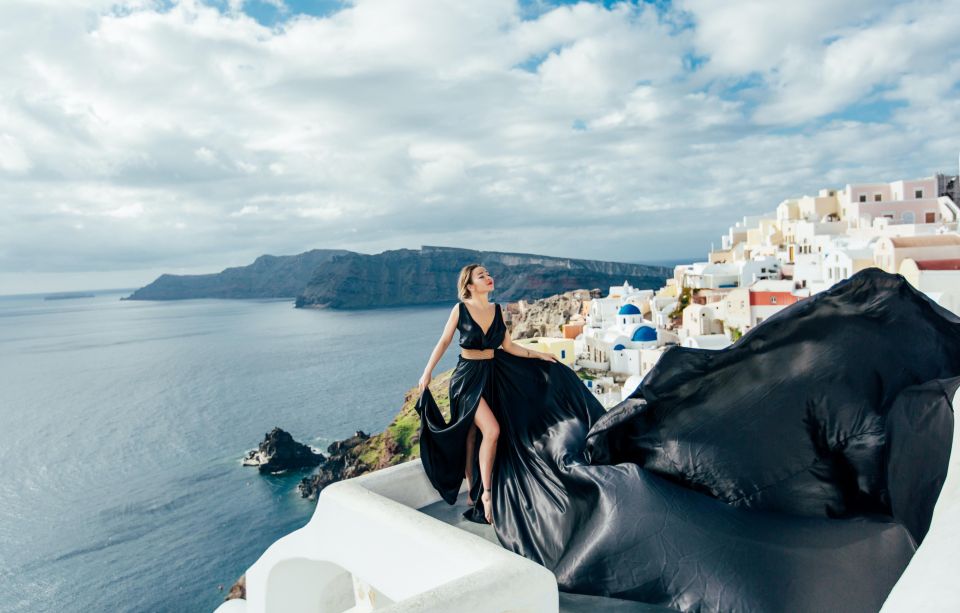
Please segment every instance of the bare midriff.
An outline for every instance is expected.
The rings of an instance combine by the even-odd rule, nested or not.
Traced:
[[[486,349],[482,350],[474,349],[461,348],[461,357],[472,360],[491,359],[495,356],[495,349]]]

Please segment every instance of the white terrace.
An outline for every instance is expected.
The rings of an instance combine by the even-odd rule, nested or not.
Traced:
[[[642,612],[669,611],[660,607],[607,598],[559,593],[554,575],[548,569],[500,546],[492,527],[462,520],[466,490],[464,485],[457,505],[448,506],[431,486],[418,459],[329,485],[322,490],[310,523],[275,542],[246,572],[246,600],[234,599],[221,604],[214,613],[356,613],[370,611],[422,613],[480,613],[509,612],[552,613],[581,611]],[[928,534],[886,601],[881,613],[911,613],[915,611],[960,611],[960,566],[953,554],[960,549],[960,427],[955,427],[949,469]],[[960,406],[960,390],[952,405]]]

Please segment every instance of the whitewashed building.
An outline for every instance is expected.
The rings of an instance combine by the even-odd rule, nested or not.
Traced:
[[[829,247],[822,253],[822,265],[824,273],[822,277],[824,288],[831,286],[840,280],[845,279],[859,271],[874,265],[874,248],[869,244],[856,247],[844,246],[839,243]]]
[[[604,408],[608,409],[617,404],[622,400],[622,395],[621,386],[617,385],[612,377],[608,376],[604,376],[584,381],[584,385],[591,391]]]
[[[615,316],[615,323],[605,328],[585,328],[582,334],[586,355],[577,361],[585,367],[630,375],[641,373],[641,361],[640,350],[656,347],[658,343],[657,329],[653,323],[643,318],[638,305],[629,302],[622,305]]]
[[[733,343],[726,334],[719,333],[717,334],[701,335],[689,336],[683,340],[683,347],[702,349],[717,350],[725,348]]]
[[[608,296],[592,299],[586,319],[586,326],[592,328],[606,328],[616,324],[618,312],[623,305],[627,303],[635,304],[639,310],[643,311],[643,306],[654,294],[653,290],[646,289],[642,290],[635,288],[626,281],[621,286],[610,286]]]
[[[767,256],[744,261],[740,265],[740,270],[738,282],[738,287],[746,287],[759,280],[770,279],[781,279],[781,263],[775,256]]]

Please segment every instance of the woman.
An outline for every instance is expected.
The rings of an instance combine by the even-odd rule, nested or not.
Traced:
[[[499,303],[490,304],[489,295],[494,289],[494,279],[483,265],[474,263],[463,267],[459,275],[458,288],[459,302],[452,308],[440,339],[432,353],[419,383],[419,391],[423,394],[431,380],[433,369],[451,343],[454,331],[459,329],[461,353],[450,383],[451,425],[432,433],[438,445],[445,447],[445,452],[460,453],[464,456],[464,474],[468,483],[468,505],[474,506],[474,471],[478,462],[483,492],[479,499],[484,520],[492,524],[492,493],[491,482],[500,430],[499,423],[490,404],[494,395],[491,388],[491,377],[494,373],[492,360],[496,357],[495,349],[501,346],[503,351],[514,356],[551,361],[557,361],[552,354],[535,351],[515,345],[507,333]],[[476,521],[476,513],[472,509],[463,515]],[[478,428],[483,440],[477,451],[476,438]]]
[[[722,351],[670,346],[631,394],[607,413],[567,365],[491,348],[505,340],[497,306],[489,310],[485,292],[493,288],[483,269],[467,273],[470,305],[457,305],[463,343],[493,351],[492,360],[461,360],[451,381],[451,422],[447,423],[425,385],[416,407],[421,415],[421,456],[425,472],[446,502],[454,505],[464,476],[466,442],[473,424],[496,442],[483,447],[483,488],[492,488],[493,498],[485,498],[499,544],[552,570],[561,591],[602,595],[687,611],[878,611],[925,535],[951,452],[955,393],[960,386],[960,319],[908,283],[903,276],[870,267],[770,316]],[[480,412],[481,398],[493,417]],[[473,501],[479,485],[473,474]],[[464,514],[476,521],[476,508]],[[431,368],[442,351],[434,351]]]

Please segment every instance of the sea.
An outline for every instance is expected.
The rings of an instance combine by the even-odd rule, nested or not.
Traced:
[[[292,299],[125,301],[133,289],[89,291],[94,297],[48,300],[40,295],[0,296],[0,611],[31,612],[210,612],[220,605],[232,584],[275,540],[308,523],[316,503],[300,497],[296,484],[312,470],[265,477],[240,461],[274,427],[283,428],[299,441],[321,449],[358,431],[381,432],[401,408],[406,391],[415,387],[443,328],[450,305],[342,311],[294,308]],[[456,365],[455,342],[434,370],[435,375]]]

